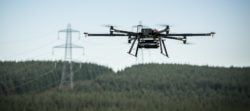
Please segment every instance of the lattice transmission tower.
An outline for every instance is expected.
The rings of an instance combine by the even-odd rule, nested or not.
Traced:
[[[59,30],[58,33],[58,38],[60,38],[60,33],[65,33],[66,35],[65,44],[60,45],[52,47],[54,48],[52,49],[57,48],[64,48],[65,50],[64,55],[64,59],[62,71],[60,85],[59,84],[59,89],[61,89],[68,86],[69,86],[71,90],[72,89],[74,88],[74,75],[72,61],[72,48],[84,48],[81,46],[77,46],[79,45],[72,44],[72,33],[77,33],[79,36],[80,39],[80,31],[76,30],[71,28],[71,24],[68,24],[66,29]]]

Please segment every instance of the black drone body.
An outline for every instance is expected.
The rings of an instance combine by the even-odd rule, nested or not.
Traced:
[[[169,33],[170,29],[169,25],[166,25],[164,29],[162,30],[158,30],[150,28],[143,28],[143,26],[141,25],[137,25],[137,32],[127,31],[116,29],[115,30],[114,26],[109,26],[110,28],[110,32],[105,34],[99,34],[83,33],[87,36],[124,36],[128,37],[128,43],[132,43],[128,53],[137,57],[138,51],[138,49],[143,48],[149,49],[154,48],[159,48],[160,46],[160,52],[164,55],[168,57],[169,57],[167,51],[165,43],[165,39],[170,39],[182,41],[185,45],[187,42],[187,37],[196,36],[212,36],[216,33],[215,32],[205,33]],[[136,42],[137,40],[137,44],[135,54],[132,54],[132,49],[133,49]]]

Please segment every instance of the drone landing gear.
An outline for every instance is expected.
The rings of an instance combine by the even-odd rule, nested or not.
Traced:
[[[137,39],[136,37],[133,41],[133,42],[129,50],[128,54],[132,55],[134,54],[130,54],[132,53],[131,52]],[[138,47],[138,46],[137,45],[137,47]],[[136,55],[134,55],[134,56],[135,56]]]
[[[137,57],[138,51],[139,48],[143,48],[140,46],[139,40],[140,42],[140,38],[137,38],[136,36],[136,38],[131,41],[133,41],[131,46],[128,52],[128,54],[132,55],[136,57]],[[161,53],[162,54],[167,57],[169,57],[167,51],[164,40],[163,41],[160,37],[159,41],[160,45],[160,49]],[[136,48],[135,54],[133,54],[131,53],[133,48],[134,48],[134,45],[137,40],[138,42]]]
[[[139,43],[137,44],[136,49],[135,55],[134,55],[131,53],[135,43],[138,39],[139,42],[139,38],[135,37],[137,38],[133,39],[133,42],[129,50],[128,54],[132,55],[136,57],[137,57],[139,47]]]
[[[167,57],[169,57],[167,52],[164,40],[163,40],[160,38],[159,42],[160,40],[160,48],[161,54],[162,54]],[[164,52],[166,53],[163,53],[163,49],[164,47]],[[163,47],[163,48],[162,49],[162,47]]]

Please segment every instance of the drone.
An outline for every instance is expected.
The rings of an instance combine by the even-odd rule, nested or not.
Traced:
[[[150,49],[156,49],[160,47],[160,51],[164,56],[169,57],[166,47],[165,42],[166,39],[169,39],[181,41],[184,43],[182,44],[187,44],[187,37],[198,36],[214,36],[215,32],[205,33],[170,33],[170,26],[168,25],[164,25],[165,28],[161,30],[159,30],[151,28],[147,28],[140,23],[141,24],[134,26],[137,28],[137,32],[121,30],[117,29],[112,25],[106,25],[106,27],[109,27],[109,33],[90,33],[84,32],[84,35],[87,36],[117,36],[124,37],[122,36],[128,37],[128,43],[132,45],[131,46],[128,52],[128,54],[132,55],[136,57],[137,57],[138,51],[138,49],[143,49],[141,48]],[[134,47],[137,40],[136,50],[134,54],[132,54],[132,50]]]

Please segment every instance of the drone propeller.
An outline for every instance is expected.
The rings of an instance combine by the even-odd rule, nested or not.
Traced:
[[[184,45],[195,45],[195,43],[189,42],[188,42]]]
[[[150,26],[142,25],[133,25],[132,28],[143,27],[144,28],[148,28]]]
[[[118,27],[113,25],[107,24],[105,24],[101,26],[105,27],[109,27],[110,28],[109,31],[110,29],[110,34],[113,34],[114,30],[114,27]]]
[[[188,45],[192,45],[195,44],[191,42],[187,42],[187,38],[185,36],[183,39],[183,44]]]
[[[166,32],[164,33],[168,34],[170,30],[170,26],[171,28],[172,26],[164,24],[158,24],[158,26],[162,27],[166,27],[164,29],[159,32],[161,33]]]
[[[107,24],[105,24],[101,26],[105,27],[118,27],[115,25]]]
[[[195,43],[191,42],[185,42],[185,44],[183,40],[183,44],[186,45],[195,45]]]
[[[166,26],[170,27],[174,27],[172,25],[166,24],[157,24],[157,26],[164,27],[168,27]]]
[[[84,36],[87,37],[88,37],[88,33],[86,32],[84,32]]]
[[[138,33],[139,32],[141,31],[141,29],[145,28],[149,28],[149,26],[138,24],[140,25],[134,25],[132,26],[132,30],[136,29]]]
[[[211,34],[211,37],[215,37],[213,36],[217,33],[214,32],[209,33]]]

